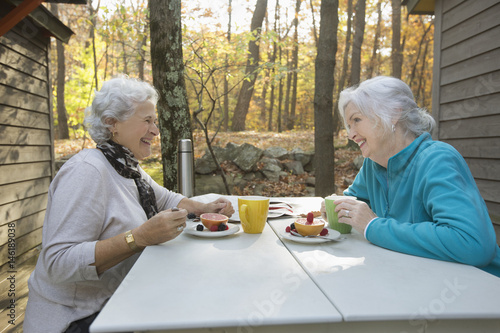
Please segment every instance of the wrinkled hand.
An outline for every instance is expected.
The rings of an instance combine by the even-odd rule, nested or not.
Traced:
[[[181,208],[173,212],[172,209],[162,211],[157,214],[140,226],[134,229],[133,233],[136,243],[140,247],[142,247],[159,244],[176,238],[186,226],[186,221],[187,211]]]
[[[366,227],[371,220],[377,216],[370,208],[365,202],[358,200],[350,199],[349,196],[341,199],[335,200],[334,203],[336,205],[335,210],[338,214],[339,222],[344,223],[350,224],[355,229],[361,233],[364,234]]]
[[[222,197],[212,202],[207,204],[206,211],[206,212],[213,213],[217,213],[225,215],[229,217],[233,215],[235,211],[231,203],[228,199]]]

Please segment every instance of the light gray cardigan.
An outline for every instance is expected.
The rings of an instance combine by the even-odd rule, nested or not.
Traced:
[[[95,262],[95,246],[97,241],[109,238],[139,226],[148,219],[140,204],[138,191],[133,179],[126,179],[118,174],[98,149],[85,149],[67,161],[59,171],[50,185],[47,208],[43,229],[42,249],[36,267],[29,280],[29,295],[23,329],[25,333],[64,332],[71,322],[88,316],[101,310],[105,303],[116,289],[139,256],[134,255],[98,276],[95,267],[90,265]],[[140,169],[144,179],[154,188],[159,211],[176,206],[185,197],[165,189],[152,180],[150,176]]]

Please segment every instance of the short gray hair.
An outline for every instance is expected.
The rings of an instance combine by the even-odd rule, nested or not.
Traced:
[[[158,100],[158,93],[154,87],[148,83],[125,76],[121,76],[105,81],[100,90],[95,92],[95,96],[91,105],[86,108],[84,123],[92,139],[98,144],[108,141],[111,138],[110,125],[106,123],[106,119],[113,119],[117,121],[124,121],[130,118],[135,112],[138,105],[148,101],[155,105]]]
[[[407,133],[412,133],[417,137],[426,132],[431,133],[435,125],[435,120],[424,108],[420,108],[416,103],[412,92],[408,85],[401,80],[393,77],[383,76],[379,76],[364,81],[358,85],[348,88],[341,92],[338,103],[339,110],[345,122],[345,110],[348,104],[352,103],[363,115],[375,120],[376,124],[380,121],[385,131],[389,131],[392,126],[392,119],[399,117],[399,123]]]

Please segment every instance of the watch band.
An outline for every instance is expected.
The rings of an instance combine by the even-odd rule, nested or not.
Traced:
[[[139,253],[142,251],[137,245],[135,242],[135,240],[131,231],[132,230],[128,230],[125,234],[125,239],[128,245],[131,250],[137,253]]]

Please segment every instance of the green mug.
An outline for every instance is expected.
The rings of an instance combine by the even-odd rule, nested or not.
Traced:
[[[342,234],[346,234],[350,233],[352,229],[352,225],[338,222],[338,215],[335,211],[336,206],[333,202],[340,199],[352,199],[356,200],[358,198],[351,196],[343,196],[333,195],[325,198],[325,207],[329,228],[338,231]]]

